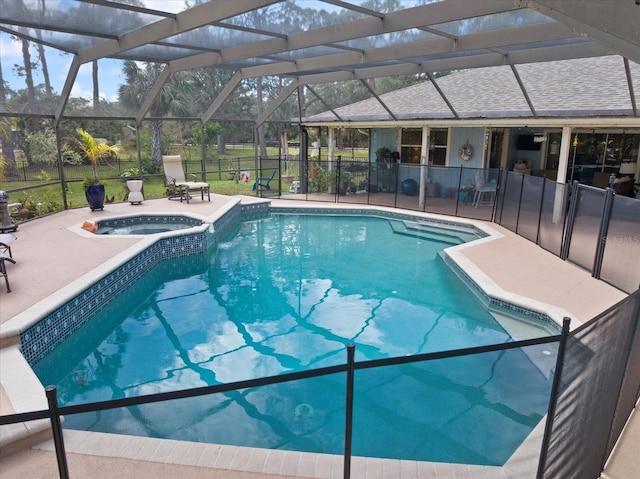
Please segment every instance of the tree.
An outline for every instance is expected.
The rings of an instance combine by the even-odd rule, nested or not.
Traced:
[[[100,102],[99,93],[98,70],[98,61],[93,59],[92,64],[92,74],[93,96],[93,109],[97,112]]]
[[[244,137],[240,132],[243,128],[239,127],[239,123],[224,123],[224,119],[232,119],[237,120],[250,115],[252,119],[255,112],[255,101],[251,81],[241,81],[234,93],[221,106],[214,116],[219,124],[217,144],[217,153],[221,155],[225,153],[225,135],[230,133],[236,135],[232,138]],[[197,117],[201,116],[203,112],[218,96],[234,75],[231,71],[217,69],[213,67],[206,67],[190,71],[191,79],[193,84],[192,95],[188,98],[189,102],[187,109],[187,116]]]
[[[80,128],[76,130],[78,137],[71,140],[78,147],[91,163],[93,175],[93,180],[94,184],[99,183],[98,166],[98,161],[103,158],[112,156],[116,154],[114,147],[96,140],[91,134]]]
[[[42,67],[42,71],[45,87],[45,91],[47,95],[53,95],[53,90],[51,85],[49,72],[45,54],[44,46],[40,42],[37,45],[39,59]]]
[[[263,100],[262,81],[262,77],[258,77],[256,80],[256,107],[257,115],[260,116],[263,110]],[[262,158],[266,158],[267,154],[265,138],[264,124],[260,124],[257,129],[259,150],[259,156]]]
[[[2,167],[3,175],[10,176],[16,175],[17,171],[16,167],[13,141],[11,137],[11,119],[4,117],[0,118],[0,145],[2,153],[0,156],[0,161],[2,161]],[[2,71],[2,65],[0,60],[0,111],[8,111],[6,99],[6,93]]]
[[[192,90],[188,72],[179,72],[172,75],[164,84],[149,111],[149,116],[155,118],[150,121],[151,131],[151,153],[152,167],[156,170],[160,169],[162,162],[162,122],[161,118],[169,113],[180,114],[187,110],[188,98]],[[164,67],[160,64],[146,62],[142,68],[132,61],[125,61],[123,67],[126,82],[119,87],[119,100],[126,106],[135,110],[140,108]]]
[[[29,113],[36,113],[36,100],[34,84],[33,79],[33,66],[31,62],[31,58],[29,50],[29,41],[25,39],[22,39],[22,52],[23,56],[25,80],[27,87],[28,99]]]
[[[39,42],[38,40],[37,46],[39,59],[42,67],[42,71],[43,77],[45,84],[45,90],[48,95],[52,95],[53,91],[51,85],[47,62],[45,53],[44,46],[41,41],[42,37],[42,31],[37,28],[36,32]],[[39,5],[42,11],[41,15],[44,17],[46,13],[46,4],[45,0],[39,0]]]
[[[219,123],[215,122],[207,122],[204,127],[204,142],[205,146],[209,146],[214,145],[216,141],[219,134],[221,134],[222,129]],[[192,131],[193,138],[196,143],[199,144],[201,143],[201,127],[194,127]]]

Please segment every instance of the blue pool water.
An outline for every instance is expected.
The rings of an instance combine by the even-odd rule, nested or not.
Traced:
[[[382,218],[272,215],[266,219],[242,223],[239,232],[212,252],[161,263],[34,367],[43,384],[56,384],[61,406],[215,384],[345,363],[347,343],[356,343],[356,361],[400,356],[506,342],[512,340],[479,300],[447,267],[437,253],[457,235],[447,231],[441,239],[410,231]],[[473,356],[356,371],[353,454],[367,456],[494,465],[503,464],[547,412],[551,376],[531,359],[537,352],[518,349]],[[177,401],[66,417],[64,427],[206,442],[339,454],[343,451],[345,374],[336,375]]]

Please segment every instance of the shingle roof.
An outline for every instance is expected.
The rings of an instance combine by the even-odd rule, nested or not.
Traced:
[[[598,57],[518,65],[515,69],[523,84],[538,117],[633,116],[633,107],[625,71],[623,58],[619,56]],[[488,118],[511,118],[534,117],[526,98],[510,66],[500,66],[460,71],[435,80],[460,119]],[[432,83],[429,81],[382,95],[379,97],[398,119],[454,119],[455,116]],[[334,109],[344,121],[374,121],[393,120],[376,98],[372,98]],[[628,62],[634,92],[640,91],[640,64]],[[336,117],[329,111],[303,119],[303,122],[336,121]]]

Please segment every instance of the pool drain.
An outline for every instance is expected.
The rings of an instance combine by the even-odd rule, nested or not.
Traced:
[[[314,410],[312,406],[308,404],[304,403],[300,404],[295,407],[295,413],[296,417],[301,418],[309,418],[314,416]]]

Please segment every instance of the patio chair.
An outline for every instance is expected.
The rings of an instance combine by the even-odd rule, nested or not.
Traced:
[[[191,198],[190,191],[198,189],[201,193],[201,199],[204,200],[205,192],[210,202],[210,187],[209,183],[196,181],[196,177],[193,173],[188,175],[195,181],[187,181],[185,175],[182,165],[181,155],[163,156],[163,165],[165,176],[165,186],[169,187],[173,186],[176,189],[169,199],[175,199],[179,198],[181,203],[185,197],[188,204]]]
[[[476,208],[479,206],[492,206],[496,196],[497,184],[486,183],[484,171],[480,170],[475,170],[475,182],[476,182],[474,195],[472,204]],[[487,201],[486,195],[490,195]]]
[[[0,277],[4,277],[6,285],[7,291],[9,294],[11,291],[5,262],[9,262],[14,264],[16,263],[14,259],[4,253],[0,253]]]
[[[274,178],[278,170],[274,169],[271,176],[269,177],[258,177],[252,188],[252,191],[256,191],[259,187],[266,190],[270,190],[270,183]]]
[[[8,254],[12,259],[11,244],[18,238],[12,234],[6,233],[2,233],[4,234],[0,234],[0,252],[8,253]]]

